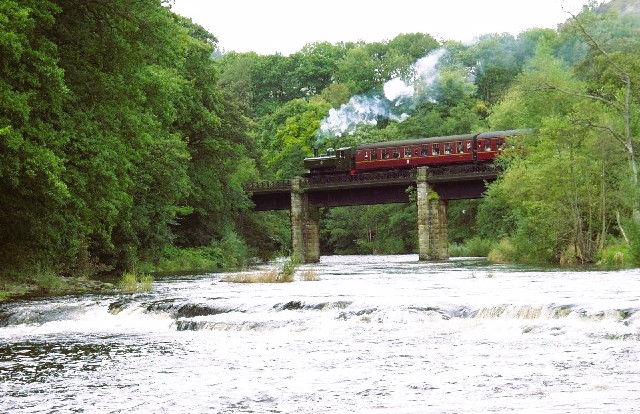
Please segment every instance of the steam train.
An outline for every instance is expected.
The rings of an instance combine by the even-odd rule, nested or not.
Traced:
[[[308,175],[318,175],[347,173],[354,175],[359,173],[383,170],[410,168],[421,166],[438,166],[456,164],[487,162],[493,161],[502,150],[508,137],[519,135],[528,132],[524,130],[507,130],[481,133],[422,138],[398,141],[392,141],[364,144],[354,147],[347,147],[335,149],[328,149],[325,155],[317,155],[317,149],[313,157],[304,158],[304,166],[308,171]]]

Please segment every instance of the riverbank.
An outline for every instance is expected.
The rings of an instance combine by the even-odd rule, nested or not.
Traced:
[[[507,237],[498,242],[486,239],[475,237],[466,240],[462,243],[449,243],[449,257],[486,257],[490,263],[530,264],[565,267],[577,267],[586,266],[612,270],[635,268],[640,266],[640,249],[636,246],[631,245],[622,240],[613,240],[601,250],[588,257],[583,255],[572,246],[568,246],[560,257],[557,257],[555,261],[549,261],[541,260],[538,256],[532,255],[528,252],[519,250]]]
[[[7,279],[0,279],[0,302],[18,299],[81,294],[96,293],[113,293],[119,289],[115,283],[82,277],[65,277],[53,274],[34,274],[33,276]]]
[[[122,274],[104,277],[87,277],[61,276],[49,271],[36,269],[32,272],[10,276],[0,277],[0,302],[16,299],[52,296],[110,293],[131,291],[131,283],[127,284]],[[192,272],[197,273],[231,271],[240,271],[248,265],[247,260],[227,255],[224,261],[220,258],[219,252],[213,252],[208,248],[179,249],[171,248],[162,259],[154,263],[146,262],[138,264],[138,272],[133,274],[145,275]],[[517,260],[506,260],[505,247],[485,240],[475,238],[467,241],[463,244],[451,244],[449,249],[450,257],[487,257],[490,263],[524,263]],[[631,253],[618,245],[605,251],[598,263],[589,265],[604,269],[622,269],[634,267]],[[579,263],[574,262],[554,265],[561,267],[580,267]],[[139,280],[138,284],[145,284]]]
[[[75,295],[91,293],[110,293],[118,291],[128,291],[126,280],[122,280],[128,273],[100,276],[61,276],[54,271],[34,265],[7,273],[0,273],[0,302],[13,299],[29,298],[49,296]],[[161,257],[151,261],[141,261],[136,264],[134,274],[145,275],[192,272],[197,273],[214,272],[240,270],[246,267],[248,263],[246,249],[241,248],[235,249],[230,246],[214,247],[184,248],[168,247],[163,250]],[[95,269],[86,268],[84,273],[88,274],[97,273]]]

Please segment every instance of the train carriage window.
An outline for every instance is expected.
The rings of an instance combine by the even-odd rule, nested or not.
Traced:
[[[398,147],[395,147],[393,150],[393,158],[400,158],[400,152]]]
[[[436,156],[440,154],[440,145],[438,144],[433,144],[432,147],[432,155],[436,155]]]
[[[423,156],[428,156],[428,146],[426,145],[422,145],[420,155]]]
[[[489,140],[485,140],[484,143],[484,151],[489,152],[487,151],[491,151],[491,141]]]
[[[444,146],[444,153],[447,154],[451,154],[451,143],[445,143]]]
[[[505,140],[502,138],[501,138],[497,140],[496,143],[497,150],[502,151],[504,148]]]
[[[457,142],[457,153],[462,153],[464,152],[464,148],[463,143],[464,142],[461,141]]]
[[[382,152],[382,159],[388,159],[389,157],[389,150],[387,149],[383,149]]]
[[[376,160],[377,158],[377,151],[375,150],[371,150],[370,159],[372,160]]]
[[[409,158],[413,155],[412,154],[411,147],[405,147],[404,150],[404,157]]]

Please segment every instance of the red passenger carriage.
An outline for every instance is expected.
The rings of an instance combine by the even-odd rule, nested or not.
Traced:
[[[518,130],[511,130],[472,134],[456,135],[374,143],[360,145],[354,148],[342,148],[335,152],[328,152],[336,157],[337,161],[330,164],[327,155],[305,158],[305,167],[309,169],[309,174],[321,174],[347,172],[354,174],[361,172],[418,167],[419,166],[435,166],[493,161],[501,151],[507,137],[524,133]],[[333,166],[328,169],[328,163]]]

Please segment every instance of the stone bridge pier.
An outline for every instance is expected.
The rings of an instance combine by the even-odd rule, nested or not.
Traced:
[[[291,195],[291,213],[292,235],[292,246],[293,256],[303,263],[316,263],[320,261],[319,232],[319,208],[309,204],[309,194],[302,191],[301,184],[301,178],[296,178],[292,180]]]
[[[448,247],[447,206],[447,201],[441,198],[427,182],[427,167],[419,167],[417,173],[417,212],[419,255],[419,260],[444,260],[449,258]]]
[[[446,213],[447,201],[439,196],[432,186],[428,182],[428,169],[424,167],[419,167],[414,181],[417,191],[419,259],[428,261],[448,259],[448,235]],[[301,177],[291,180],[291,191],[290,195],[291,205],[292,241],[293,256],[304,263],[315,263],[320,261],[319,230],[319,208],[310,202],[310,193],[303,188]],[[410,181],[405,185],[411,185]]]

